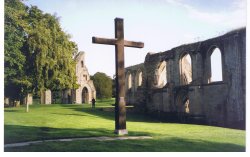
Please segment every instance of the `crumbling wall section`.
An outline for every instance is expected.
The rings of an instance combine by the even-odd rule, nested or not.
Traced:
[[[246,29],[242,28],[230,32],[218,37],[199,42],[183,45],[164,52],[154,53],[149,53],[146,55],[144,63],[134,66],[126,68],[126,72],[130,72],[132,75],[132,80],[134,80],[135,74],[138,69],[143,67],[143,83],[139,90],[127,90],[126,95],[127,102],[139,106],[139,111],[144,111],[148,114],[159,114],[161,118],[167,115],[175,115],[178,121],[178,117],[186,122],[197,123],[203,123],[211,125],[215,125],[236,128],[245,128],[245,113],[246,73]],[[216,48],[219,48],[221,54],[222,74],[222,80],[220,81],[211,82],[212,71],[211,70],[211,55]],[[191,82],[187,84],[181,83],[183,71],[180,68],[181,65],[180,60],[186,53],[190,55],[192,64],[191,73]],[[166,76],[167,82],[165,86],[161,87],[157,86],[157,78],[156,71],[159,65],[162,61],[166,61]]]

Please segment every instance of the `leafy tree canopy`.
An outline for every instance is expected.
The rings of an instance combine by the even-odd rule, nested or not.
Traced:
[[[77,88],[75,72],[75,62],[73,59],[73,55],[78,51],[76,43],[70,41],[70,35],[64,32],[60,27],[59,18],[54,15],[44,13],[35,6],[27,7],[19,0],[5,0],[5,22],[4,20],[5,38],[4,61],[5,67],[4,72],[5,92],[5,96],[9,97],[16,100],[19,100],[29,92],[33,92],[46,89],[59,90],[70,88]]]
[[[93,80],[96,90],[96,92],[97,98],[102,99],[107,98],[111,98],[112,96],[112,79],[104,73],[98,72],[94,74],[91,78]]]

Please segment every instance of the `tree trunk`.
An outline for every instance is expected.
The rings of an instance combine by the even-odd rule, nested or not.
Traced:
[[[29,112],[29,105],[30,104],[26,103],[26,112]]]

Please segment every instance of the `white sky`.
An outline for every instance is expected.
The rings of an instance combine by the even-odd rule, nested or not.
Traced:
[[[232,29],[238,28],[246,25],[246,0],[158,0],[128,0],[124,1],[118,0],[111,0],[107,1],[103,0],[32,0],[24,2],[29,5],[37,5],[39,9],[52,14],[56,13],[60,17],[61,27],[67,32],[72,35],[72,40],[78,44],[79,51],[86,51],[86,64],[91,75],[99,71],[104,72],[112,77],[115,72],[115,50],[114,46],[92,44],[92,36],[108,38],[114,38],[114,18],[119,17],[124,19],[125,40],[140,41],[144,42],[145,46],[143,49],[133,48],[125,48],[125,66],[128,66],[144,62],[145,56],[148,52],[156,52],[165,51],[180,45],[206,39],[220,35]]]

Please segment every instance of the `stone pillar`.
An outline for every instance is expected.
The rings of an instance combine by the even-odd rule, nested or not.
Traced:
[[[10,99],[8,97],[4,97],[4,106],[10,106]]]
[[[227,52],[231,52],[230,60],[228,61],[230,64],[230,68],[231,76],[230,83],[229,94],[227,102],[228,103],[227,108],[228,109],[227,113],[228,117],[227,121],[228,125],[235,126],[239,125],[238,123],[245,120],[244,111],[245,113],[243,106],[244,106],[243,93],[245,93],[241,90],[243,89],[242,84],[242,70],[241,63],[243,59],[242,59],[240,54],[244,52],[240,52],[239,37],[237,33],[228,45],[225,50]]]
[[[49,90],[44,90],[46,91],[41,91],[41,104],[51,104],[51,91]]]
[[[16,107],[20,107],[20,101],[16,100],[14,102],[14,106]]]
[[[32,105],[33,103],[33,95],[30,93],[28,93],[24,100],[24,103],[27,105]]]

